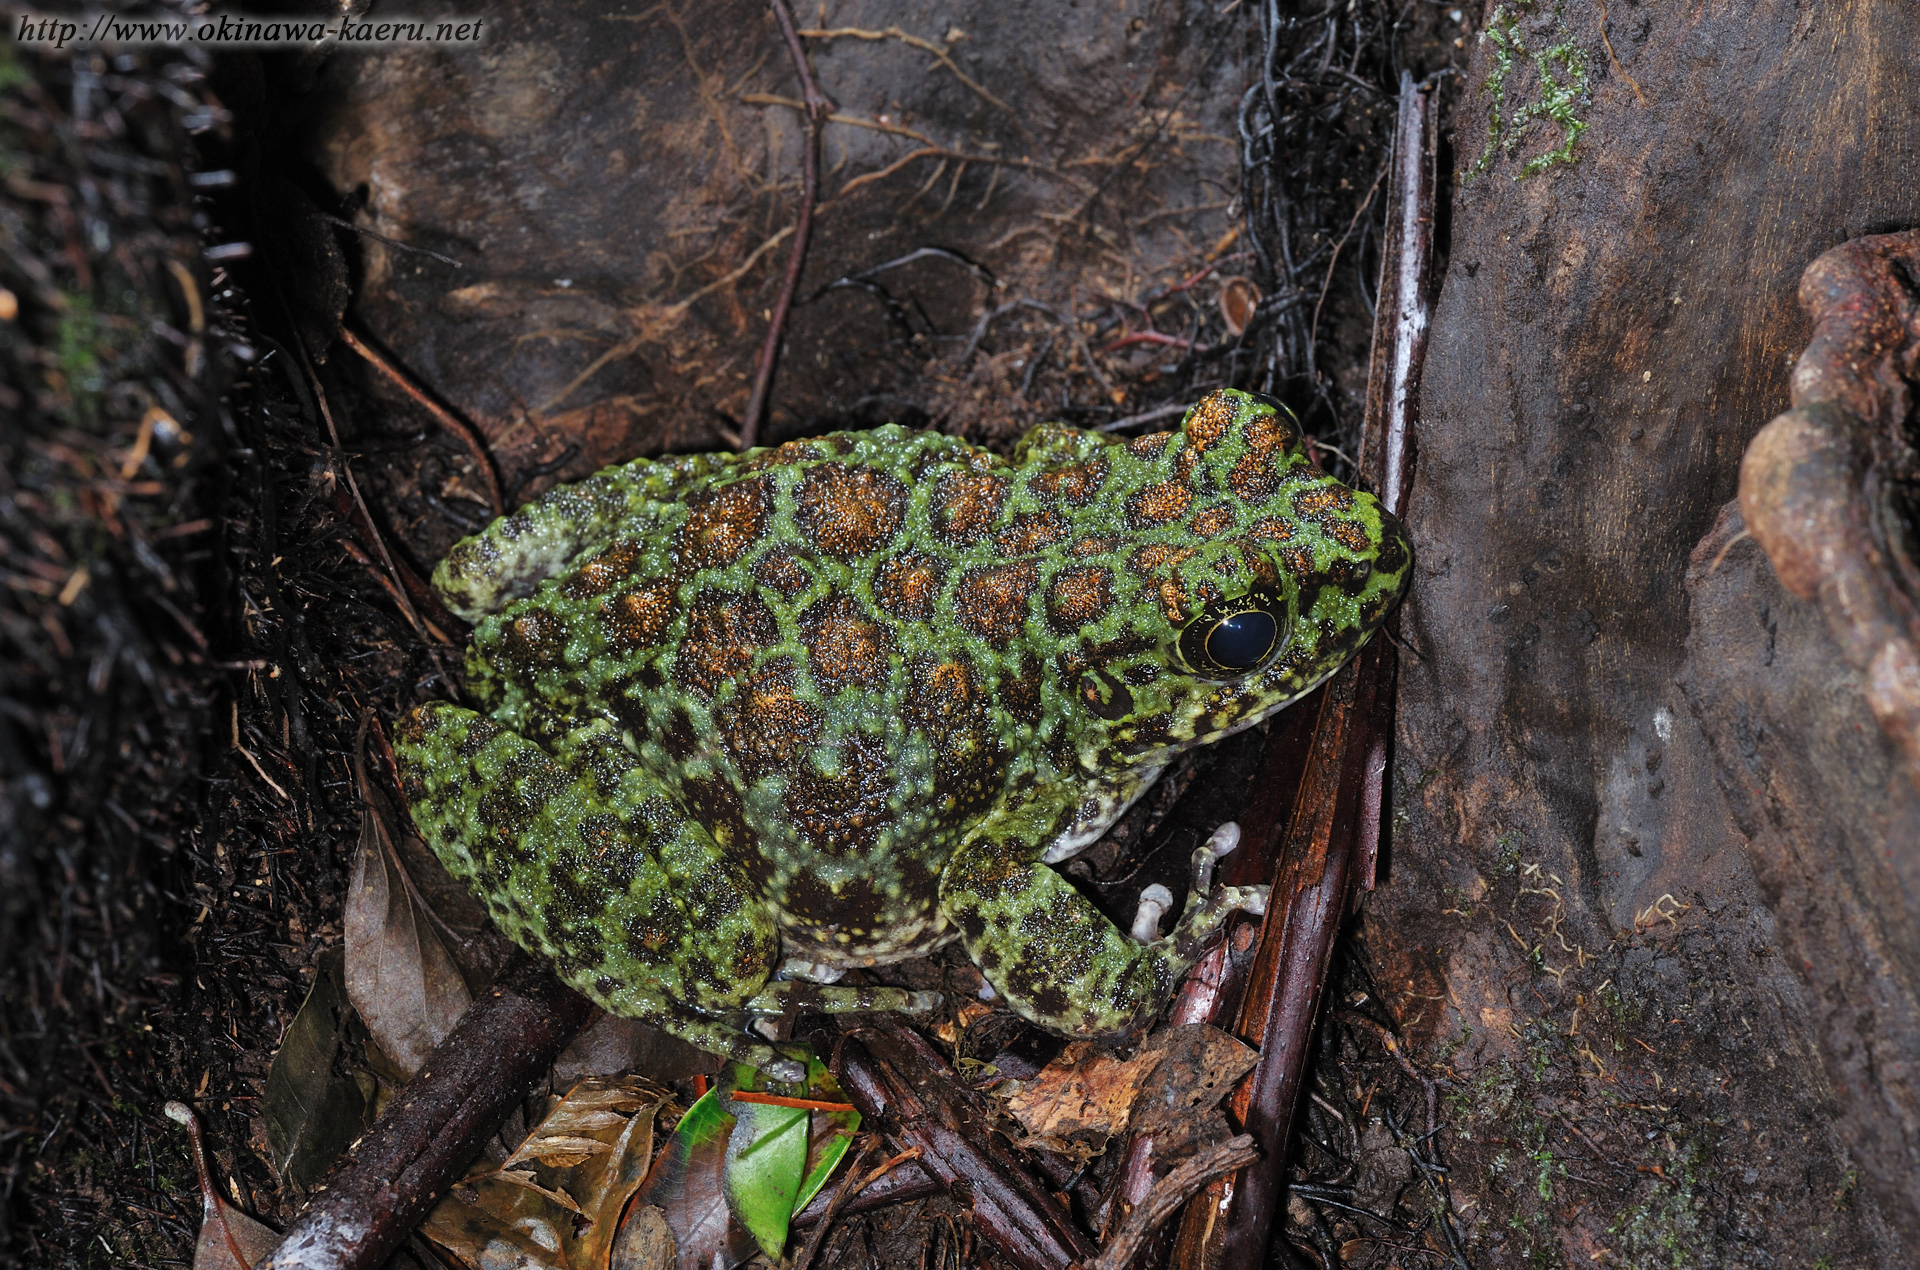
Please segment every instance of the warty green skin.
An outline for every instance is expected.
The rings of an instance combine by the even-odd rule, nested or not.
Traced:
[[[1048,865],[1093,842],[1178,752],[1253,725],[1313,688],[1360,648],[1404,590],[1412,557],[1399,525],[1372,500],[1311,467],[1292,419],[1248,394],[1217,392],[1195,406],[1178,432],[1123,442],[1054,425],[1032,430],[1009,461],[946,436],[887,427],[745,453],[635,461],[550,493],[457,546],[435,573],[434,586],[454,611],[477,620],[466,685],[485,713],[429,704],[402,719],[395,740],[419,832],[518,944],[552,958],[562,978],[614,1013],[647,1019],[705,1049],[784,1071],[772,1050],[742,1030],[748,1016],[782,1011],[791,996],[826,1010],[924,1006],[924,995],[769,980],[782,954],[822,966],[873,965],[924,953],[957,936],[1000,995],[1023,1016],[1066,1035],[1114,1035],[1150,1018],[1233,908],[1260,909],[1265,888],[1211,888],[1198,852],[1195,887],[1171,934],[1142,945],[1118,930]],[[1254,597],[1285,638],[1270,659],[1244,674],[1190,662],[1203,631]]]

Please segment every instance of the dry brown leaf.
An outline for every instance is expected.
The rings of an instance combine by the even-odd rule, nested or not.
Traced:
[[[170,1100],[164,1108],[166,1115],[189,1131],[192,1156],[203,1205],[203,1221],[196,1240],[193,1270],[249,1270],[280,1244],[281,1235],[228,1203],[217,1194],[197,1120],[185,1103]]]
[[[1189,1117],[1218,1103],[1252,1064],[1256,1053],[1219,1029],[1203,1024],[1194,1024],[1153,1033],[1131,1058],[1120,1058],[1090,1042],[1071,1043],[1034,1080],[1018,1083],[1004,1101],[1034,1143],[1074,1154],[1097,1154],[1107,1139],[1132,1130],[1149,1132],[1180,1117]]]
[[[617,1081],[585,1081],[560,1099],[499,1170],[469,1178],[436,1206],[421,1229],[423,1234],[465,1265],[476,1268],[507,1265],[558,1270],[608,1270],[622,1212],[648,1171],[653,1149],[654,1121],[668,1091],[631,1076]]]
[[[345,975],[348,995],[382,1053],[409,1079],[455,1025],[471,1000],[467,983],[401,865],[381,814],[371,809],[365,812],[343,919],[346,952]]]
[[[1260,289],[1247,278],[1235,276],[1222,279],[1218,300],[1221,315],[1230,335],[1237,338],[1244,333],[1251,321],[1261,298]]]

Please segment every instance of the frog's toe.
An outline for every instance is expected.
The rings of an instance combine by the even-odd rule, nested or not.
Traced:
[[[1205,842],[1196,848],[1191,858],[1192,881],[1191,893],[1203,896],[1211,891],[1214,870],[1216,862],[1240,846],[1241,832],[1237,822],[1230,821],[1219,825]]]
[[[1151,943],[1158,937],[1160,920],[1173,904],[1171,892],[1163,885],[1155,883],[1143,889],[1130,932],[1134,941],[1143,944]]]

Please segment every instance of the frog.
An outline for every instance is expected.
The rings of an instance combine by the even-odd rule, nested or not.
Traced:
[[[1257,725],[1324,682],[1382,626],[1410,578],[1411,544],[1378,500],[1322,471],[1284,404],[1224,388],[1194,403],[1176,429],[1130,437],[1043,423],[1003,455],[953,436],[892,426],[811,436],[749,451],[638,459],[552,490],[454,546],[432,573],[434,593],[472,628],[461,703],[429,701],[398,720],[392,742],[416,831],[516,944],[549,960],[559,978],[611,1013],[646,1021],[707,1051],[785,1079],[802,1070],[793,1048],[773,1045],[768,1018],[792,1011],[928,1010],[935,994],[833,980],[961,943],[992,996],[1038,1027],[1072,1038],[1123,1037],[1151,1020],[1234,912],[1263,913],[1266,887],[1213,885],[1214,860],[1234,835],[1218,834],[1193,852],[1190,892],[1170,931],[1157,933],[1158,903],[1123,932],[1054,866],[1095,842],[1180,754]]]

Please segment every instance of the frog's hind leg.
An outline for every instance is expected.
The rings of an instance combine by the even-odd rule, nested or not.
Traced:
[[[779,950],[772,915],[727,870],[723,855],[706,830],[680,813],[668,790],[598,729],[572,733],[558,745],[565,765],[530,741],[471,711],[438,702],[410,712],[395,730],[394,743],[416,827],[445,866],[479,895],[498,927],[524,949],[552,959],[559,978],[614,1014],[643,1019],[710,1052],[724,1054],[790,1080],[801,1068],[744,1032],[748,1003],[765,983]]]

